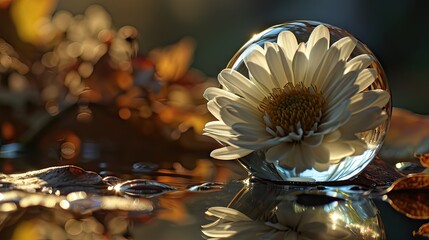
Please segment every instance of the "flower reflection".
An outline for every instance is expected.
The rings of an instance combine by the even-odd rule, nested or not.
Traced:
[[[207,210],[206,215],[217,218],[214,222],[202,226],[202,232],[209,239],[314,239],[385,239],[383,228],[374,205],[371,200],[358,196],[353,196],[337,191],[312,189],[308,190],[281,189],[271,186],[252,185],[246,186],[234,199],[228,207],[212,207]]]

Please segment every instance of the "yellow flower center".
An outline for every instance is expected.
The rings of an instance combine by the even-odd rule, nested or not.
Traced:
[[[303,132],[315,131],[322,116],[326,103],[326,102],[322,94],[313,86],[305,87],[302,83],[295,85],[289,83],[282,89],[274,89],[272,93],[262,101],[259,107],[261,111],[265,113],[264,120],[265,124],[278,135],[278,134],[283,135],[287,132],[299,132],[301,128]]]

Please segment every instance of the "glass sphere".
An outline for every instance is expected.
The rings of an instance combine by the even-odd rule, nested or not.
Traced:
[[[336,181],[349,179],[361,172],[377,154],[381,147],[390,122],[391,114],[391,99],[385,105],[381,107],[387,117],[385,121],[374,128],[364,132],[360,132],[355,135],[367,144],[366,150],[361,155],[354,155],[343,158],[336,163],[330,165],[328,169],[323,170],[312,168],[299,171],[289,167],[285,167],[276,162],[267,162],[264,150],[255,151],[248,155],[239,159],[242,164],[253,177],[275,181],[295,181],[313,182]],[[318,25],[322,24],[328,28],[330,36],[330,45],[345,37],[349,37],[356,40],[356,45],[347,61],[363,54],[369,55],[373,60],[368,68],[372,68],[376,71],[375,81],[365,89],[362,90],[363,92],[377,89],[386,91],[390,96],[390,91],[387,83],[387,79],[380,63],[368,47],[346,31],[340,28],[319,22],[309,21],[293,21],[271,27],[254,36],[242,47],[238,51],[228,63],[227,67],[235,70],[249,78],[249,71],[245,63],[246,57],[256,49],[265,46],[267,42],[276,42],[280,33],[287,30],[293,33],[297,40],[298,44],[307,42],[311,33]]]

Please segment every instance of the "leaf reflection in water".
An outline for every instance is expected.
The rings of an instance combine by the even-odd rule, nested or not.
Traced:
[[[215,206],[208,209],[205,215],[216,218],[213,222],[202,226],[202,231],[207,239],[237,239],[241,240],[250,239],[355,239],[385,239],[385,234],[376,208],[372,201],[359,195],[353,196],[353,201],[351,196],[340,191],[309,189],[280,188],[269,184],[254,184],[243,188],[227,207]]]
[[[10,189],[18,189],[30,192],[34,192],[46,188],[53,188],[62,187],[64,191],[67,187],[69,192],[75,189],[93,188],[94,186],[102,183],[102,177],[93,172],[87,171],[79,167],[71,165],[66,165],[64,166],[52,167],[34,171],[30,171],[25,173],[6,175],[8,174],[0,174],[0,180],[3,186],[6,186]]]
[[[95,211],[104,210],[137,211],[141,213],[149,213],[153,211],[153,205],[149,200],[143,199],[132,199],[115,196],[103,196],[82,192],[74,192],[70,193],[65,196],[49,195],[41,193],[29,193],[21,191],[10,191],[8,192],[0,193],[0,212],[12,212],[20,209],[38,206],[48,208],[59,208],[79,214],[89,214]]]
[[[414,219],[429,219],[429,174],[410,174],[397,180],[386,190],[386,196],[391,206],[396,210],[404,214],[408,217]]]

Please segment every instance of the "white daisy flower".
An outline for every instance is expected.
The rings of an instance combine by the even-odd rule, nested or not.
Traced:
[[[217,77],[223,88],[207,88],[203,96],[208,100],[208,110],[219,120],[207,123],[203,133],[219,141],[224,147],[212,151],[211,156],[217,159],[230,160],[241,158],[255,151],[264,151],[266,161],[300,172],[313,168],[319,171],[326,171],[331,164],[339,163],[344,157],[362,155],[368,148],[367,143],[358,137],[358,134],[375,128],[386,121],[387,115],[383,109],[390,99],[390,94],[383,90],[369,90],[369,86],[374,82],[377,76],[376,70],[369,67],[373,60],[369,54],[363,54],[350,59],[350,55],[356,46],[357,40],[350,37],[345,37],[330,45],[330,34],[328,28],[321,24],[312,31],[307,42],[298,43],[294,34],[289,31],[283,31],[278,36],[277,42],[267,42],[263,47],[257,46],[244,60],[247,67],[249,78],[232,69],[223,69]]]

